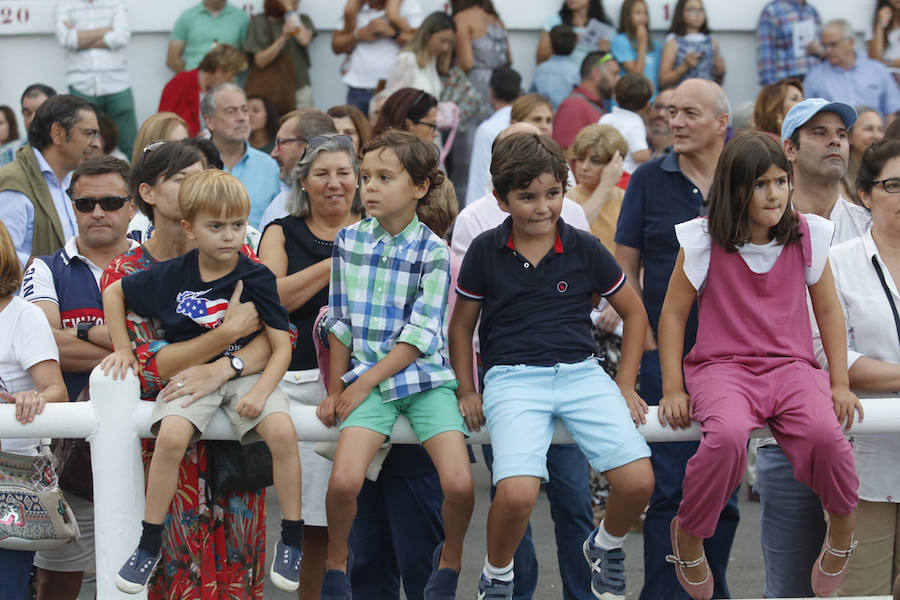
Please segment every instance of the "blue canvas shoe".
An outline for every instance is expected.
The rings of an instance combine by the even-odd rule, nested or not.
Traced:
[[[441,542],[436,548],[433,555],[433,562],[432,571],[424,589],[424,596],[425,600],[455,600],[458,580],[459,572],[450,568],[439,569],[440,560],[445,542]]]
[[[478,585],[476,600],[512,600],[513,597],[514,581],[506,582],[501,580],[495,579],[488,580],[482,572]]]
[[[151,576],[161,557],[161,553],[152,556],[138,547],[122,567],[118,573],[116,580],[116,586],[120,591],[131,594],[136,594],[142,591],[146,587]]]
[[[274,551],[274,556],[270,571],[270,578],[273,584],[278,588],[284,591],[295,591],[299,588],[300,568],[302,556],[301,550],[283,543],[280,539],[276,544]]]
[[[626,579],[624,566],[625,554],[622,548],[618,548],[610,550],[602,550],[594,545],[593,540],[599,528],[591,532],[583,545],[583,552],[586,560],[591,568],[591,589],[595,597],[601,600],[625,600]]]

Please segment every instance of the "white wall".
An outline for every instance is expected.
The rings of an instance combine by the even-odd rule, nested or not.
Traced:
[[[0,0],[0,69],[0,103],[12,106],[18,115],[21,91],[32,82],[43,82],[62,92],[66,90],[62,52],[53,35],[56,0]],[[139,123],[156,111],[161,90],[173,73],[164,64],[169,30],[180,13],[195,0],[127,0],[133,32],[132,42],[127,50]],[[767,0],[706,0],[710,23],[718,37],[728,68],[724,87],[734,106],[756,97],[757,89],[755,63],[755,28],[759,12]],[[320,32],[311,45],[312,79],[318,108],[344,103],[346,90],[337,74],[343,57],[332,54],[330,46],[331,31],[344,5],[343,0],[302,0],[300,9],[311,14]],[[509,29],[515,67],[521,74],[526,88],[535,69],[535,53],[540,26],[546,16],[558,9],[561,0],[493,0]],[[867,28],[875,0],[812,0],[824,20],[839,17],[848,18],[860,32]],[[675,4],[674,0],[649,0],[654,37],[661,40],[667,27],[666,16]],[[257,12],[263,0],[231,0],[234,4]],[[442,10],[447,3],[443,0],[419,0],[427,10]],[[606,0],[604,5],[611,16],[617,20],[621,0]]]

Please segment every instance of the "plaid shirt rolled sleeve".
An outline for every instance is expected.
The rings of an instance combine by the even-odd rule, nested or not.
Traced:
[[[758,24],[757,66],[760,86],[776,82],[787,77],[803,77],[812,67],[820,63],[820,59],[816,56],[804,53],[800,56],[795,55],[793,44],[793,24],[810,19],[814,21],[816,39],[821,39],[821,20],[817,11],[808,3],[802,3],[797,0],[775,0],[763,7]]]
[[[324,327],[351,349],[350,370],[341,377],[349,385],[388,354],[398,342],[412,344],[422,353],[412,364],[379,384],[383,401],[391,401],[434,388],[456,379],[449,364],[445,339],[450,274],[449,273],[449,248],[416,218],[398,235],[391,237],[374,218],[369,218],[340,231],[334,243],[329,308]]]

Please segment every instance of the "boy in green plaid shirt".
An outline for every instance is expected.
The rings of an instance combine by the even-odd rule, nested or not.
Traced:
[[[340,231],[334,243],[328,316],[325,322],[330,342],[330,370],[329,393],[316,412],[328,427],[340,423],[341,431],[326,500],[329,540],[321,600],[352,599],[347,541],[356,511],[356,502],[368,465],[392,431],[397,416],[404,414],[438,471],[444,496],[442,511],[446,539],[434,549],[432,571],[423,595],[430,600],[454,600],[462,554],[463,540],[474,505],[473,484],[465,442],[466,431],[454,393],[457,383],[449,362],[446,343],[447,304],[450,278],[448,246],[416,218],[416,207],[436,193],[444,178],[437,166],[437,150],[410,133],[391,131],[371,141],[362,150],[361,184],[364,203],[370,217]]]

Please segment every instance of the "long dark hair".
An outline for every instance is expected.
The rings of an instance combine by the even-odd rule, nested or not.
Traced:
[[[8,124],[8,136],[6,140],[0,140],[0,144],[8,143],[19,139],[19,135],[18,126],[15,114],[9,106],[5,105],[0,105],[0,110],[4,115]]]
[[[633,7],[638,3],[642,3],[648,12],[648,23],[647,27],[649,32],[649,7],[646,0],[625,0],[621,6],[619,28],[619,32],[626,34],[632,46],[636,45],[634,35],[635,29],[632,20],[632,16]],[[648,51],[654,51],[656,47],[651,37],[648,36]]]
[[[276,136],[279,126],[280,115],[277,109],[271,101],[267,97],[260,95],[251,95],[247,97],[248,102],[253,99],[260,100],[263,104],[266,115],[265,129],[268,140],[273,140]]]
[[[773,165],[785,171],[790,176],[790,165],[780,146],[768,134],[748,131],[738,135],[727,144],[718,161],[709,197],[708,229],[711,238],[729,252],[734,252],[751,240],[751,228],[748,215],[748,208],[752,195],[755,181]],[[798,219],[789,202],[780,221],[770,229],[770,237],[782,245],[799,240]]]
[[[684,18],[685,7],[688,0],[678,0],[674,10],[671,24],[668,32],[679,36],[683,36],[687,34],[686,24]],[[711,32],[708,26],[708,18],[705,17],[703,23],[700,28],[700,33],[709,35]]]
[[[475,7],[479,7],[489,14],[494,16],[500,19],[499,15],[496,10],[491,0],[451,0],[451,11],[453,15],[455,15],[469,8]]]
[[[610,25],[611,23],[605,12],[602,4],[602,0],[589,0],[588,11],[588,20],[593,18]],[[568,7],[567,3],[564,2],[559,12],[563,24],[573,26],[572,17],[573,19],[573,11]]]
[[[194,164],[204,162],[204,156],[200,149],[195,146],[178,141],[164,143],[150,150],[145,150],[137,163],[133,166],[131,176],[131,187],[136,205],[140,210],[152,222],[154,221],[153,206],[144,201],[140,192],[140,185],[145,183],[151,186],[157,184],[160,179],[169,179],[182,170]]]
[[[429,93],[415,88],[405,87],[396,91],[387,98],[382,106],[378,119],[372,131],[372,137],[378,136],[389,129],[407,130],[406,119],[413,121],[422,119],[431,109],[437,106],[437,99]]]
[[[873,31],[880,27],[883,28],[885,34],[884,39],[884,47],[886,48],[890,45],[890,41],[887,35],[888,32],[894,29],[894,17],[896,16],[896,12],[890,0],[878,0],[874,9],[873,16]],[[890,22],[886,26],[882,27],[878,20],[878,13],[882,8],[887,6],[891,8],[892,12],[892,17]]]

